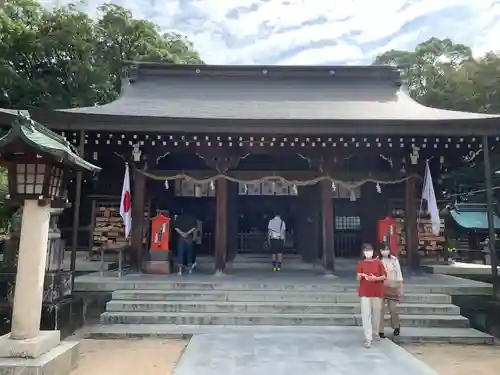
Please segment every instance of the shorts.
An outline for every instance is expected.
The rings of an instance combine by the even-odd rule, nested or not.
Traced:
[[[281,239],[272,239],[271,237],[270,242],[270,252],[273,254],[279,254],[283,253],[284,247],[284,241]]]

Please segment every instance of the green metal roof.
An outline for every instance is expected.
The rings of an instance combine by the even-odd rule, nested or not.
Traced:
[[[452,217],[458,225],[466,229],[488,229],[488,220],[486,211],[471,211],[467,210],[465,211],[453,209],[449,211]],[[500,219],[495,213],[493,217],[495,229],[500,229]]]
[[[48,154],[63,163],[77,169],[81,169],[92,172],[99,172],[101,168],[88,162],[78,155],[77,150],[63,137],[29,118],[25,113],[19,112],[17,118],[11,123],[11,128],[4,136],[0,138],[0,149],[15,142],[20,142],[25,144],[42,153]]]

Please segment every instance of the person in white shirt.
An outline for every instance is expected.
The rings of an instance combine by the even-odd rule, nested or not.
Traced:
[[[397,311],[397,303],[404,293],[404,288],[403,277],[399,260],[396,256],[392,255],[389,249],[385,245],[380,252],[381,254],[380,259],[385,267],[387,276],[384,282],[384,305],[387,305],[390,315],[394,336],[400,336],[400,328],[399,317]],[[379,328],[379,335],[381,338],[385,338],[384,327],[384,307],[382,307],[381,321]]]
[[[268,234],[269,248],[272,254],[273,271],[281,271],[282,261],[282,255],[284,247],[285,238],[286,230],[286,226],[284,221],[279,214],[275,214],[274,218],[269,221],[268,226]]]

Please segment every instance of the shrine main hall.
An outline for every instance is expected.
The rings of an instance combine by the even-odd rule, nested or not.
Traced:
[[[417,225],[423,175],[428,160],[439,200],[439,176],[480,155],[483,148],[495,145],[499,141],[500,123],[497,116],[436,109],[421,105],[407,95],[398,70],[387,66],[201,66],[154,63],[135,63],[129,66],[130,75],[123,81],[120,97],[110,103],[91,107],[53,110],[33,109],[29,111],[32,118],[62,135],[77,148],[83,157],[103,169],[93,178],[76,177],[69,185],[69,196],[73,203],[60,221],[67,244],[90,252],[127,247],[133,266],[139,269],[148,256],[150,218],[160,210],[174,216],[187,209],[200,221],[196,251],[213,259],[213,270],[221,271],[240,254],[263,254],[268,221],[274,213],[280,212],[287,224],[286,253],[295,254],[303,263],[320,263],[327,273],[334,273],[337,258],[358,256],[362,242],[377,243],[377,221],[388,216],[396,218],[401,253],[411,261],[419,248],[430,254],[442,252],[443,232],[435,237]],[[132,182],[132,230],[129,248],[118,214],[126,161],[130,167]],[[8,123],[7,114],[1,114],[0,122]]]

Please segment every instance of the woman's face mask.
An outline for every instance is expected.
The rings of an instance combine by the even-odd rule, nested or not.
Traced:
[[[373,250],[365,250],[364,253],[365,258],[369,259],[373,258]]]
[[[390,250],[381,250],[381,255],[385,257],[388,257],[390,253]]]

